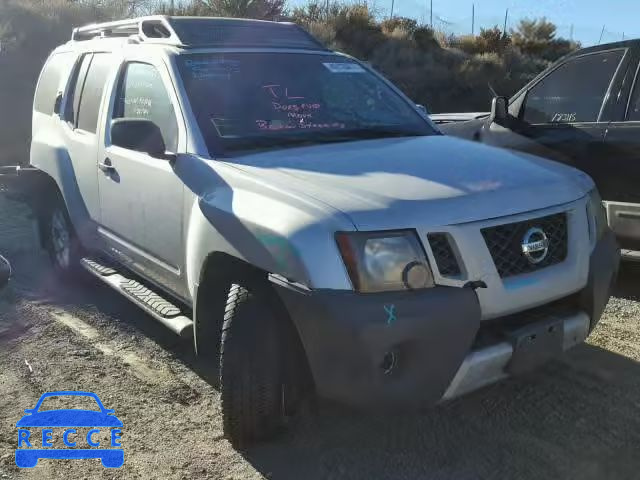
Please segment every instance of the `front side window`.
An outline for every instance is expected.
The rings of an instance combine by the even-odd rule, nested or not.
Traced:
[[[152,121],[160,130],[167,150],[173,152],[177,151],[178,125],[174,108],[159,72],[153,65],[142,63],[130,63],[126,66],[120,81],[113,114],[114,119],[124,118],[129,119],[142,119]]]
[[[537,83],[528,93],[523,108],[522,119],[529,124],[554,123],[597,122],[599,114],[613,77],[624,55],[624,49],[582,56],[568,61]]]
[[[211,153],[252,148],[275,147],[298,143],[318,143],[328,141],[342,141],[389,136],[404,136],[427,135],[436,133],[416,110],[381,79],[354,61],[341,56],[292,53],[210,53],[179,56],[178,64],[191,105]]]
[[[112,67],[112,58],[110,54],[104,53],[95,53],[89,66],[82,91],[77,113],[76,123],[78,128],[87,132],[95,133],[97,129],[98,119],[104,90],[109,72]]]

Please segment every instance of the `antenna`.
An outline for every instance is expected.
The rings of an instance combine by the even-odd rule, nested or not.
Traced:
[[[489,89],[493,96],[494,97],[498,97],[499,95],[495,90],[490,82],[487,83]]]

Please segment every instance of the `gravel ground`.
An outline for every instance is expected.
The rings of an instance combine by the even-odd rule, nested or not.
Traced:
[[[314,413],[303,413],[279,440],[237,453],[222,436],[215,371],[195,360],[189,343],[178,340],[118,294],[88,278],[70,285],[62,285],[52,277],[46,257],[38,248],[28,209],[0,198],[0,251],[12,261],[16,274],[9,288],[0,293],[0,478],[138,478],[189,479],[193,478],[348,479],[631,479],[640,476],[640,364],[639,301],[640,270],[624,269],[616,292],[600,324],[586,345],[530,374],[495,385],[417,415],[373,415],[321,404]],[[15,423],[27,408],[31,408],[43,392],[62,389],[94,391],[124,423],[125,466],[120,470],[104,470],[98,460],[71,461],[41,460],[34,470],[18,470],[14,463],[17,434]]]

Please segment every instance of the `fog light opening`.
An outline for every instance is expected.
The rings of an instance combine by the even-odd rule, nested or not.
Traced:
[[[433,284],[433,278],[430,269],[425,265],[419,262],[412,262],[406,266],[403,272],[403,281],[406,287],[410,290],[415,290],[425,288],[427,288]]]
[[[390,351],[385,353],[380,364],[380,367],[385,375],[390,375],[394,370],[397,364],[397,357],[394,351]]]

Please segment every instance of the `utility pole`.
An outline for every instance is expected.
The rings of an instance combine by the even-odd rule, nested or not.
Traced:
[[[574,30],[574,26],[575,25],[571,24],[570,31],[570,40],[573,41]]]
[[[472,3],[472,27],[471,31],[472,37],[475,33],[475,5],[476,4]]]
[[[598,43],[598,46],[601,42],[604,34],[605,29],[605,25],[603,25],[602,29]]]
[[[626,33],[622,32],[622,41],[626,40],[625,39],[625,34]]]
[[[390,18],[393,19],[394,8],[394,4],[395,0],[392,0],[391,7]]]
[[[506,39],[507,33],[507,26],[509,10],[507,7],[505,14],[504,27],[503,31],[503,35]]]
[[[170,3],[170,15],[175,15],[175,0],[171,0]]]
[[[430,27],[433,32],[433,0],[430,0]]]
[[[330,3],[329,5],[330,0],[326,0],[326,17],[328,21],[330,14]]]

